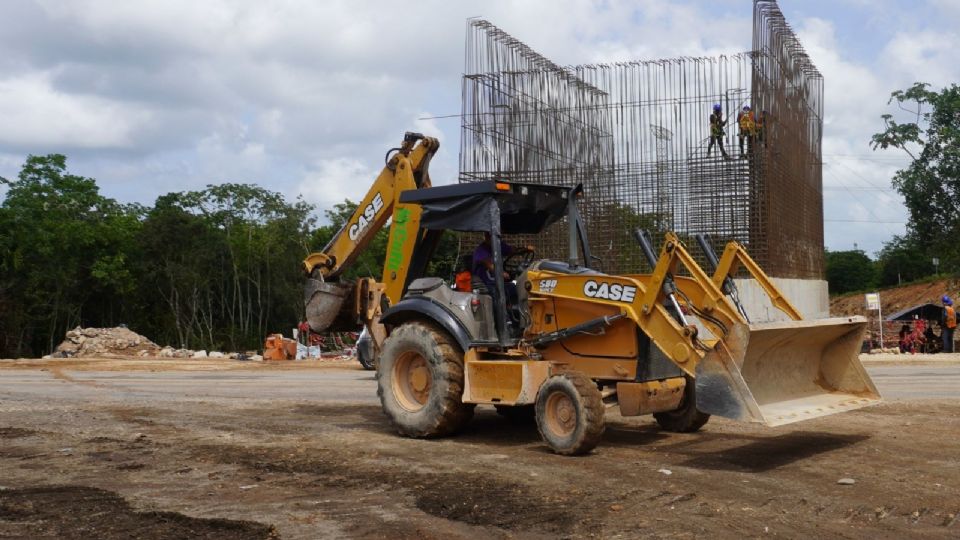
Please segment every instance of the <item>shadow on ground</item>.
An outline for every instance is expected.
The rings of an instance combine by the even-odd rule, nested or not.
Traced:
[[[796,431],[780,436],[763,438],[739,436],[743,439],[753,439],[749,443],[731,448],[708,452],[698,451],[694,449],[678,449],[672,447],[671,451],[692,456],[683,465],[699,469],[733,471],[759,473],[779,468],[806,459],[853,445],[871,438],[866,435],[843,435],[827,433]],[[704,433],[705,442],[713,438]]]
[[[126,501],[116,493],[100,489],[80,486],[46,486],[40,487],[0,491],[0,537],[78,539],[82,538],[119,539],[137,538],[145,540],[175,538],[255,540],[279,538],[272,526],[254,522],[219,519],[200,519],[173,512],[135,512]]]

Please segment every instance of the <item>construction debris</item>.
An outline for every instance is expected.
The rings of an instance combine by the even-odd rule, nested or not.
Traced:
[[[144,356],[143,351],[152,356],[160,351],[160,347],[148,339],[124,327],[106,328],[84,328],[78,327],[67,332],[64,340],[55,350],[52,356],[61,358],[72,357]]]
[[[229,352],[181,349],[170,346],[160,346],[143,336],[132,331],[124,326],[110,328],[86,328],[78,327],[66,332],[64,341],[49,355],[43,358],[54,358],[127,357],[177,359],[221,359],[263,361],[265,356],[270,360],[288,360],[310,358],[320,358],[324,356],[322,348],[318,346],[306,347],[289,338],[285,338],[278,334],[268,339],[265,355],[259,355],[259,351]],[[334,360],[349,358],[353,352],[344,346],[333,355]]]

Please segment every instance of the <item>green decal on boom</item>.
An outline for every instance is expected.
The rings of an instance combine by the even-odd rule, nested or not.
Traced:
[[[390,234],[391,238],[387,262],[387,268],[393,271],[398,271],[403,261],[403,246],[407,238],[407,232],[406,227],[409,217],[409,210],[405,208],[399,208],[394,216]]]

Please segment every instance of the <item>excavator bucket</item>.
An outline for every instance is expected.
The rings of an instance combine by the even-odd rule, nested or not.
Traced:
[[[764,423],[769,426],[777,426],[869,406],[880,402],[881,397],[858,357],[867,322],[863,316],[803,321],[794,321],[754,324],[736,323],[725,338],[701,360],[696,369],[696,388],[697,408],[704,412],[739,420]]]
[[[319,333],[331,330],[335,330],[342,324],[338,324],[344,319],[343,310],[345,306],[345,301],[352,293],[354,285],[352,283],[326,282],[312,278],[307,280],[304,290],[307,320],[312,331]]]

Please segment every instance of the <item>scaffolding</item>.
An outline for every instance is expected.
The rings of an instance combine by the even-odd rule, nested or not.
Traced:
[[[585,187],[580,209],[599,265],[607,272],[627,273],[640,271],[644,264],[630,232],[639,226],[658,234],[671,230],[688,237],[698,233],[708,233],[718,248],[729,239],[740,241],[772,276],[792,278],[823,279],[822,181],[821,176],[822,80],[774,1],[759,0],[754,3],[753,51],[732,55],[700,58],[691,57],[561,67],[485,20],[468,21],[461,134],[460,181],[500,180]],[[555,232],[519,242],[535,244],[543,256],[562,259],[566,258],[565,224],[559,223]],[[710,136],[709,114],[718,103],[727,122],[722,139],[729,160],[715,146],[708,156]],[[738,114],[748,104],[763,126],[744,139],[741,158]]]

